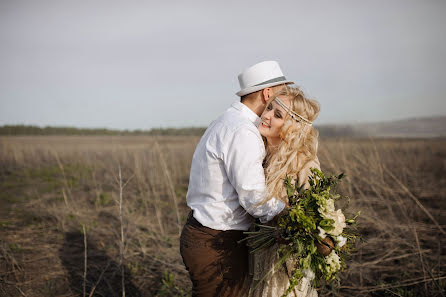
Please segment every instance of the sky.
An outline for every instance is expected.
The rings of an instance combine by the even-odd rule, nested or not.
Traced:
[[[287,79],[293,80],[309,96],[321,103],[321,112],[315,124],[338,124],[385,121],[417,117],[446,115],[446,17],[446,0],[379,0],[261,1],[170,1],[28,0],[0,0],[0,125],[16,124],[124,129],[144,129],[172,127],[206,126],[239,99],[235,94],[239,89],[237,75],[252,64],[267,60],[278,60]]]

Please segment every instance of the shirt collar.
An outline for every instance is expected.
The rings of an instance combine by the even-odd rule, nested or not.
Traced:
[[[231,106],[236,109],[238,110],[246,117],[257,127],[259,126],[261,121],[260,117],[256,116],[258,115],[252,111],[252,110],[242,103],[238,101],[235,101]]]

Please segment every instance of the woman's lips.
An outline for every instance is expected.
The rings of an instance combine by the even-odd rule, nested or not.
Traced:
[[[270,126],[266,123],[262,121],[261,124],[263,127],[270,128]]]

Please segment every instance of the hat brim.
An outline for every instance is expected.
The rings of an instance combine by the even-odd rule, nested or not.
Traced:
[[[239,91],[235,94],[241,97],[248,94],[264,89],[270,87],[283,84],[294,84],[294,82],[286,80],[284,81],[274,82],[272,83],[249,87]]]

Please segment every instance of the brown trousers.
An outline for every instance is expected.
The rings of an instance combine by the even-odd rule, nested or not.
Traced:
[[[216,230],[203,226],[193,217],[191,212],[183,229],[180,240],[180,251],[186,268],[189,272],[193,284],[192,293],[192,297],[239,297],[246,295],[246,283],[248,272],[248,250],[244,242],[240,243],[236,243],[245,237],[242,231],[233,230],[225,231]]]

